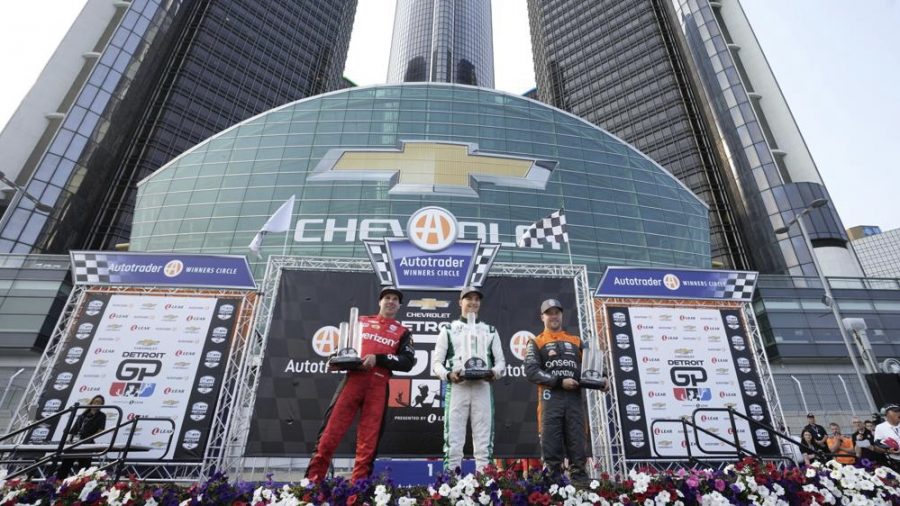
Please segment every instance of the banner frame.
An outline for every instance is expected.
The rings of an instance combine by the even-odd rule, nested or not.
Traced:
[[[33,413],[37,413],[40,397],[46,386],[58,361],[63,359],[61,352],[67,336],[74,333],[73,324],[88,295],[92,293],[104,293],[128,295],[177,296],[206,296],[210,298],[221,298],[228,297],[241,299],[240,309],[235,313],[236,321],[232,344],[230,348],[203,458],[198,461],[166,461],[130,459],[123,468],[123,474],[133,475],[142,480],[172,481],[201,480],[210,475],[214,469],[220,468],[224,446],[222,442],[233,411],[234,397],[233,393],[240,379],[248,341],[247,331],[251,329],[256,309],[257,291],[247,289],[237,289],[160,286],[120,286],[79,284],[73,287],[41,357],[7,428],[8,433],[30,424]],[[26,433],[15,438],[17,443],[23,443]]]
[[[268,260],[262,286],[263,296],[254,323],[252,341],[245,360],[246,368],[235,408],[239,418],[234,420],[227,437],[227,446],[222,468],[232,476],[239,477],[260,468],[269,469],[280,466],[286,467],[288,473],[306,465],[307,458],[293,457],[245,457],[244,452],[250,430],[250,416],[256,401],[256,394],[274,308],[277,302],[277,291],[284,269],[356,272],[369,272],[377,276],[368,258],[302,257],[271,255]],[[497,262],[492,265],[490,276],[525,277],[548,277],[569,278],[573,280],[578,312],[578,324],[582,339],[595,346],[599,344],[591,288],[588,281],[587,268],[583,265],[551,265]],[[592,471],[596,477],[602,472],[611,470],[612,459],[607,420],[606,395],[590,390],[586,395],[594,461]]]
[[[736,309],[740,311],[750,338],[749,343],[762,386],[762,392],[768,406],[773,424],[787,426],[763,341],[751,302],[701,299],[671,299],[627,297],[595,297],[595,317],[598,324],[598,333],[607,351],[611,347],[611,331],[605,316],[608,306],[624,306],[639,305],[643,307],[682,307],[720,309]],[[624,475],[631,469],[637,470],[648,467],[663,471],[681,466],[687,459],[655,460],[643,460],[626,458],[624,451],[625,444],[620,411],[618,407],[617,381],[610,381],[611,391],[607,414],[609,419],[615,420],[615,429],[613,433],[614,450],[612,456],[613,468]],[[780,440],[781,455],[790,455],[790,443]],[[610,353],[606,353],[606,366],[608,371],[615,373]],[[733,463],[733,458],[722,459],[722,463]],[[711,462],[717,460],[705,456],[704,461]]]

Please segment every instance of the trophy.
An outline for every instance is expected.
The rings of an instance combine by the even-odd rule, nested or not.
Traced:
[[[463,363],[463,371],[459,374],[461,378],[468,380],[476,380],[488,378],[492,375],[492,370],[488,367],[487,356],[487,337],[483,332],[479,332],[475,320],[475,313],[469,313],[467,316],[467,323],[465,329],[465,344],[462,355]]]
[[[339,329],[339,340],[337,352],[328,361],[329,366],[334,369],[345,370],[355,370],[361,368],[362,362],[359,351],[361,346],[361,326],[358,315],[358,308],[354,307],[350,310],[349,322],[341,322]]]
[[[580,387],[591,389],[606,389],[608,381],[604,374],[604,353],[599,350],[595,351],[588,345],[583,351],[582,359],[581,378],[579,382]]]

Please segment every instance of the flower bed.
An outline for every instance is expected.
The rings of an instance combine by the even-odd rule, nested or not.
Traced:
[[[632,472],[621,481],[604,476],[584,488],[576,488],[565,480],[555,480],[543,473],[534,473],[524,480],[512,472],[492,470],[476,476],[443,476],[428,487],[398,487],[385,477],[356,483],[338,477],[316,485],[305,480],[291,484],[280,484],[271,480],[261,483],[231,482],[222,474],[215,475],[205,482],[188,487],[171,484],[154,484],[135,480],[112,482],[106,474],[93,468],[61,481],[33,482],[5,479],[5,471],[0,471],[0,505],[143,505],[152,506],[216,504],[230,504],[246,506],[320,504],[426,505],[551,504],[579,505],[598,504],[672,505],[765,504],[829,504],[852,505],[887,504],[900,506],[900,476],[886,468],[845,466],[833,461],[826,464],[780,470],[773,466],[748,459],[720,470],[684,470],[664,473]]]

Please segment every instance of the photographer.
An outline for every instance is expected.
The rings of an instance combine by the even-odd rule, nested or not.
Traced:
[[[73,424],[69,433],[69,443],[82,442],[89,444],[94,442],[93,436],[105,429],[106,423],[106,416],[98,407],[105,404],[105,398],[101,395],[95,395],[89,403],[90,408],[86,409],[78,416]],[[63,479],[69,475],[73,469],[79,469],[91,466],[91,457],[63,458],[56,473],[57,479]],[[73,450],[79,452],[79,448]]]

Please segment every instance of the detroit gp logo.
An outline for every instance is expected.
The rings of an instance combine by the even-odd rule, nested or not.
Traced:
[[[630,346],[630,337],[626,334],[617,334],[615,337],[617,346],[621,349],[628,349]]]
[[[619,327],[623,327],[627,324],[627,320],[625,314],[620,312],[616,312],[612,314],[613,323]]]

